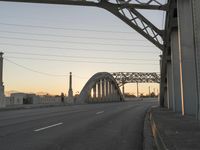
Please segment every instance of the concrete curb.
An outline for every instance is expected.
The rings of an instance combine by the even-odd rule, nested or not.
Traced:
[[[158,129],[154,119],[151,110],[149,113],[149,117],[151,126],[152,134],[153,132],[154,142],[156,146],[157,150],[169,150],[164,142],[163,138],[162,138],[160,133]]]
[[[152,132],[151,128],[150,119],[150,112],[151,108],[147,110],[145,117],[144,123],[143,138],[143,150],[155,150],[155,146]]]

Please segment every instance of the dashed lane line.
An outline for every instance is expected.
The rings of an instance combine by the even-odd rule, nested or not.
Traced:
[[[98,115],[104,113],[104,111],[100,111],[95,114]]]
[[[48,126],[37,129],[33,130],[36,132],[44,130],[50,128],[58,126],[64,124],[62,123],[63,122],[59,123]]]

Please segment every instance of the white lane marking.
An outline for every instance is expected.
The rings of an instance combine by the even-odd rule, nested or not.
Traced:
[[[33,130],[36,132],[50,128],[64,124],[62,123],[63,122],[59,123],[48,126],[41,128]]]
[[[104,111],[100,111],[95,114],[98,115],[104,113]]]

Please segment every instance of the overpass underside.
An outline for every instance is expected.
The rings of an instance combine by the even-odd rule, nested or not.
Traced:
[[[165,3],[161,2],[161,0],[90,0],[10,0],[8,1],[23,2],[45,3],[54,4],[77,5],[101,7],[107,10],[119,18],[155,45],[162,51],[161,70],[160,99],[160,103],[161,107],[167,107],[173,111],[195,116],[200,119],[200,45],[200,29],[199,31],[200,23],[200,0],[169,0]],[[151,10],[166,11],[165,30],[160,29],[138,11],[140,9],[146,9]]]

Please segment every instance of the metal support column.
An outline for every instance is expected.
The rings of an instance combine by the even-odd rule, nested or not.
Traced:
[[[137,81],[136,85],[137,83],[137,99],[139,96],[139,86]]]

